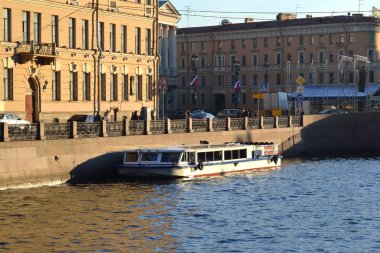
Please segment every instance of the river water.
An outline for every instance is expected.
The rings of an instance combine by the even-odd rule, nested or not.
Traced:
[[[185,181],[128,181],[118,180],[85,184],[0,191],[0,252],[268,252],[380,252],[380,157],[345,157],[343,158],[314,158],[286,160],[281,170]]]

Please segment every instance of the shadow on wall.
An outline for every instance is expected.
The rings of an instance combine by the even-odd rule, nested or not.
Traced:
[[[98,182],[101,183],[113,181],[117,176],[117,171],[115,165],[117,164],[121,164],[123,160],[124,152],[112,152],[90,159],[83,163],[75,167],[70,173],[71,178],[66,182],[72,185]]]

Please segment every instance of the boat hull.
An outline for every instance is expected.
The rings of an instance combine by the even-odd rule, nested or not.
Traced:
[[[272,159],[267,159],[236,161],[209,163],[204,163],[200,166],[198,165],[189,166],[163,165],[158,166],[140,165],[118,165],[118,171],[120,175],[124,175],[130,177],[146,177],[169,178],[186,178],[188,179],[200,177],[207,177],[224,175],[234,173],[240,173],[244,172],[265,170],[278,169],[281,165],[281,158],[278,158],[276,164]]]

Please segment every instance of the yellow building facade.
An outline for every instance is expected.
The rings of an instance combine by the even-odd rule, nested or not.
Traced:
[[[296,81],[299,76],[303,77],[305,85],[325,85],[358,84],[358,71],[357,66],[365,66],[367,83],[380,83],[380,19],[375,16],[366,16],[359,14],[323,17],[313,17],[308,15],[304,18],[299,18],[291,14],[279,14],[276,21],[257,22],[249,18],[243,23],[234,24],[224,19],[220,25],[214,26],[182,28],[177,31],[178,79],[179,88],[177,93],[179,109],[205,109],[214,113],[225,108],[239,108],[256,109],[264,104],[259,95],[261,84],[267,84],[265,92],[294,92],[298,85]],[[240,82],[241,90],[237,98],[233,87],[238,79]],[[197,75],[197,87],[189,87],[189,83],[193,80]],[[346,61],[351,58],[359,61]]]
[[[155,114],[156,106],[155,86],[158,79],[158,66],[159,62],[157,33],[158,27],[158,0],[148,0],[125,1],[119,0],[94,0],[90,1],[76,0],[2,0],[0,4],[2,14],[0,36],[1,81],[0,96],[0,112],[14,112],[32,122],[49,122],[56,121],[64,122],[72,114],[99,114],[109,120],[120,120],[124,117],[130,118],[133,111]]]

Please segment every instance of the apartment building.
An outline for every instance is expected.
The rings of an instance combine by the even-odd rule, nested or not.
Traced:
[[[158,27],[158,0],[135,0],[131,1],[117,0],[17,0],[19,1],[3,0],[0,4],[2,14],[0,36],[1,81],[0,96],[0,112],[7,111],[14,112],[32,122],[42,121],[46,122],[59,121],[64,122],[70,115],[82,113],[87,114],[99,114],[110,120],[121,120],[124,116],[130,118],[133,111],[140,111],[146,107],[155,112],[157,104],[154,87],[158,79],[158,66],[159,62],[157,33]]]
[[[308,15],[304,18],[298,18],[292,14],[280,13],[274,21],[257,22],[250,18],[246,19],[244,23],[233,24],[224,19],[218,26],[196,27],[179,29],[177,35],[178,72],[179,76],[178,107],[183,109],[192,108],[201,108],[216,112],[224,108],[256,108],[262,105],[262,100],[254,98],[264,83],[266,91],[275,92],[280,91],[289,93],[295,91],[297,87],[296,79],[302,75],[305,85],[330,85],[357,84],[358,78],[358,67],[365,66],[367,83],[380,83],[380,19],[375,16],[365,16],[361,14],[349,14],[340,16],[314,17]],[[240,91],[237,95],[233,87],[238,79],[240,83]],[[197,76],[197,85],[189,88],[189,83],[193,80]]]

